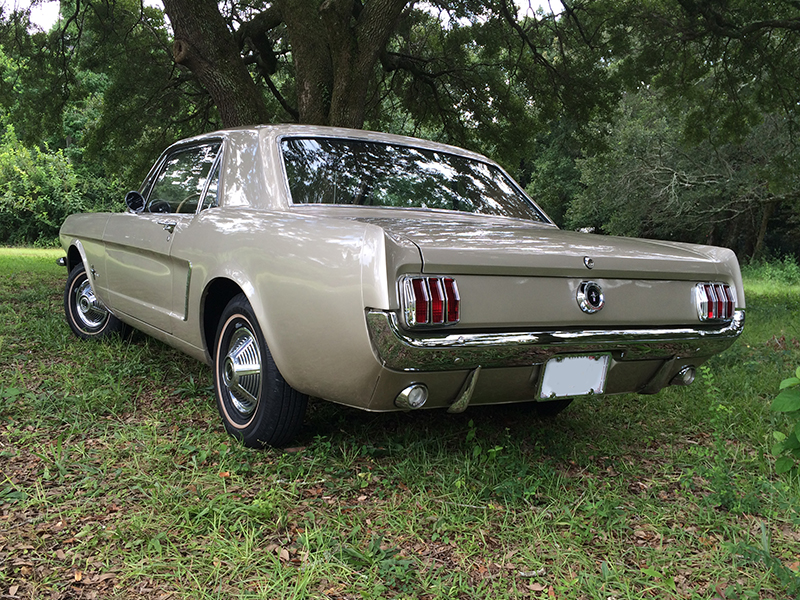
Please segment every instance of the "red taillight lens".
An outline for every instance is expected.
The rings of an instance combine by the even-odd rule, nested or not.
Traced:
[[[425,279],[421,278],[412,278],[412,284],[415,307],[414,311],[416,324],[423,324],[428,322],[428,318],[429,296]]]
[[[703,283],[695,285],[695,299],[698,315],[701,321],[714,320],[727,320],[733,317],[735,306],[735,296],[733,291],[729,285],[720,283]]]
[[[710,284],[704,285],[707,299],[707,319],[713,319],[718,318],[717,305],[717,298],[715,293],[714,286]]]
[[[726,298],[727,303],[726,308],[724,315],[724,319],[729,319],[733,317],[734,306],[734,302],[733,295],[730,288],[727,286],[723,286],[723,288]]]
[[[431,324],[442,324],[445,320],[445,301],[443,285],[439,278],[429,278],[428,282],[430,291],[431,301]]]
[[[458,322],[460,318],[460,298],[456,283],[452,278],[444,278],[443,280],[447,302],[447,321],[451,323]]]
[[[429,325],[452,325],[460,320],[460,298],[455,280],[449,277],[407,277],[402,280],[403,300],[403,312],[408,326]]]

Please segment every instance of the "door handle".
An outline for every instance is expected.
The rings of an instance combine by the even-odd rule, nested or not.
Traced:
[[[158,224],[163,226],[164,230],[170,232],[168,233],[173,233],[177,223],[176,221],[158,221]]]

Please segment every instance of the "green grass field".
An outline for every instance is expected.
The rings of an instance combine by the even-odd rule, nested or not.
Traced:
[[[800,596],[800,481],[796,475],[775,475],[771,432],[787,429],[782,417],[768,411],[780,383],[800,364],[800,286],[786,263],[746,269],[747,323],[743,337],[727,352],[712,360],[692,387],[668,389],[655,396],[631,395],[578,401],[555,420],[541,421],[526,407],[470,408],[462,416],[436,411],[376,416],[321,402],[312,403],[296,448],[250,452],[225,435],[212,398],[210,369],[145,336],[98,345],[73,338],[62,316],[64,269],[54,265],[59,251],[0,250],[0,598],[275,598],[366,599],[379,598],[686,599],[793,598]]]

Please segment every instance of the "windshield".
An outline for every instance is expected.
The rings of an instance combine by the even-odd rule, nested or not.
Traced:
[[[452,154],[413,147],[374,142],[332,138],[286,138],[281,144],[292,202],[296,204],[324,204],[439,209],[489,215],[505,216],[547,222],[546,218],[501,170],[494,165]]]

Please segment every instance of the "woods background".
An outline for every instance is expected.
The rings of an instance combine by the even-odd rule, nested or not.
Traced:
[[[746,0],[568,0],[550,8],[520,7],[507,0],[438,0],[422,4],[406,0],[288,0],[260,1],[164,0],[164,10],[133,0],[64,0],[59,22],[47,32],[30,23],[30,7],[0,11],[0,244],[53,244],[62,219],[74,211],[121,209],[125,190],[137,188],[159,151],[175,139],[219,128],[253,123],[298,122],[365,128],[448,142],[487,154],[501,163],[563,228],[594,227],[598,232],[715,244],[733,248],[743,261],[800,254],[800,190],[797,137],[800,90],[800,3],[793,0],[754,2]]]

